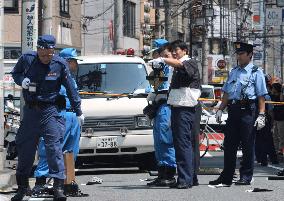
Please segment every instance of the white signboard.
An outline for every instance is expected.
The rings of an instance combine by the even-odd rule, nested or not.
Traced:
[[[279,26],[283,23],[283,19],[282,15],[283,9],[279,8],[267,8],[266,11],[266,25],[269,26]]]
[[[36,48],[37,39],[38,35],[38,7],[37,0],[23,0],[22,7],[23,5],[22,12],[22,52],[25,52],[29,50],[35,50]]]

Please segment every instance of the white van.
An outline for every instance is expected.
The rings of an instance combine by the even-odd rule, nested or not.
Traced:
[[[80,57],[79,66],[76,78],[78,87],[82,101],[81,105],[83,113],[85,117],[85,123],[82,128],[80,143],[80,150],[77,161],[79,163],[102,160],[121,161],[125,159],[132,162],[138,162],[139,168],[150,168],[155,163],[152,130],[152,123],[143,113],[143,109],[147,104],[145,89],[149,87],[149,83],[146,79],[147,74],[146,65],[143,59],[134,56],[130,57],[122,55],[102,55],[100,56],[88,56]]]

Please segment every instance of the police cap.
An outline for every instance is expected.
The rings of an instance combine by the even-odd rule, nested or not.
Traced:
[[[63,59],[68,59],[66,60],[70,59],[81,60],[77,58],[78,54],[77,56],[77,50],[74,48],[64,48],[64,49],[60,51],[59,56],[65,58]]]
[[[236,53],[241,52],[245,52],[249,53],[253,52],[253,45],[251,44],[246,43],[242,42],[236,42],[234,43],[235,49],[235,51]]]
[[[43,49],[51,49],[55,48],[56,40],[54,36],[50,35],[41,35],[43,36],[39,36],[37,43],[37,47]]]

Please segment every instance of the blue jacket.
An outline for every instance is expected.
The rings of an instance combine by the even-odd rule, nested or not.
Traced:
[[[17,63],[12,71],[12,75],[14,80],[17,85],[21,86],[24,78],[29,78],[32,83],[36,83],[36,92],[34,93],[29,92],[27,89],[23,89],[23,97],[27,103],[32,102],[42,102],[47,103],[54,104],[58,97],[61,85],[63,85],[66,89],[67,94],[70,100],[70,102],[76,113],[78,117],[82,114],[81,107],[81,100],[77,91],[74,86],[74,85],[68,66],[67,62],[62,58],[57,55],[54,55],[50,63],[46,64],[41,63],[37,56],[37,52],[31,51],[21,56]]]

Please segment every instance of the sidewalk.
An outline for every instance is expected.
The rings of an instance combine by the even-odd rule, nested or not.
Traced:
[[[13,168],[12,170],[13,165],[18,161],[6,161],[5,163],[4,170],[2,171],[0,171],[0,178],[1,176],[0,183],[0,193],[3,193],[12,191],[12,186],[16,184],[16,178],[15,174],[16,172]]]

